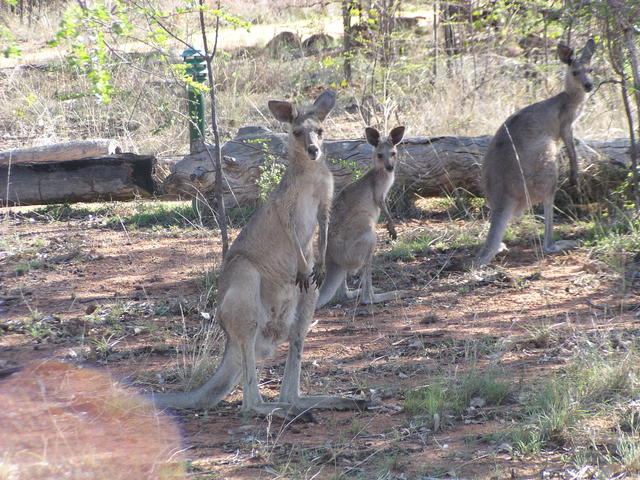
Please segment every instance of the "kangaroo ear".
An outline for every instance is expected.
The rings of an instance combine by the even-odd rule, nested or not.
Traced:
[[[372,127],[366,127],[365,131],[367,142],[371,145],[375,147],[378,146],[380,138],[380,134],[378,130]]]
[[[583,63],[589,63],[594,53],[596,48],[596,44],[594,39],[590,38],[585,44],[582,50],[581,55],[580,61]]]
[[[403,126],[399,126],[394,128],[390,131],[389,137],[393,145],[397,145],[398,144],[402,141],[405,131],[405,127]]]
[[[334,107],[336,99],[336,95],[333,91],[327,90],[318,96],[313,105],[315,114],[317,118],[321,121],[323,121]]]
[[[570,65],[573,60],[573,56],[574,52],[572,48],[562,43],[559,43],[557,53],[558,53],[558,57],[564,64]]]
[[[282,122],[288,123],[292,123],[297,114],[295,106],[289,102],[283,101],[269,100],[268,105],[269,109],[273,115],[276,119]]]

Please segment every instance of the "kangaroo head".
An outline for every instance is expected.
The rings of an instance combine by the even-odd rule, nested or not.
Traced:
[[[381,139],[379,131],[372,127],[367,127],[365,130],[367,142],[374,147],[373,159],[375,168],[380,169],[384,168],[390,172],[394,170],[397,156],[397,151],[396,147],[401,141],[404,135],[405,130],[405,126],[398,126],[391,130],[388,137]]]
[[[326,91],[319,95],[311,107],[301,108],[289,102],[272,100],[268,102],[269,109],[276,119],[290,125],[290,155],[299,158],[306,158],[312,161],[320,161],[322,157],[322,138],[323,134],[322,123],[334,106],[336,99],[336,94],[331,91]]]
[[[588,75],[591,73],[590,62],[596,47],[595,41],[589,38],[582,50],[579,58],[574,56],[574,50],[561,42],[558,46],[558,56],[561,61],[567,65],[567,73],[565,81],[565,87],[568,92],[574,91],[589,92],[593,89],[593,84]]]

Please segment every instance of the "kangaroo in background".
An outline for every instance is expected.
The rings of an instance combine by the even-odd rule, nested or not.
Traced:
[[[576,187],[578,178],[578,162],[573,139],[572,126],[580,112],[587,93],[594,87],[588,75],[590,62],[596,47],[594,40],[588,39],[579,58],[574,57],[573,49],[561,43],[558,46],[558,57],[567,67],[564,91],[546,100],[525,107],[508,118],[500,127],[493,138],[484,157],[483,170],[483,180],[486,197],[491,208],[491,221],[487,239],[475,262],[478,266],[488,264],[500,250],[505,248],[502,242],[509,220],[514,215],[520,215],[527,207],[543,202],[545,228],[543,249],[545,253],[556,252],[571,246],[572,242],[561,241],[553,243],[553,205],[558,179],[557,143],[561,139],[568,150],[570,162],[570,184]]]
[[[304,340],[315,310],[317,292],[313,285],[309,289],[309,278],[319,286],[323,279],[329,217],[333,188],[333,176],[325,164],[322,148],[322,123],[335,104],[335,93],[325,90],[310,108],[301,108],[285,101],[269,101],[269,109],[276,119],[290,125],[288,152],[289,164],[280,183],[264,205],[254,214],[233,243],[223,263],[219,284],[217,318],[226,333],[225,351],[219,368],[207,382],[191,392],[156,394],[153,399],[160,407],[194,408],[212,407],[231,392],[243,377],[243,411],[267,415],[273,413],[287,417],[292,417],[310,408],[357,408],[364,405],[361,401],[325,396],[299,396],[301,360]],[[259,392],[256,365],[257,361],[273,355],[277,346],[286,341],[290,342],[279,400],[272,403],[264,402]],[[312,271],[314,260],[312,244],[314,232],[319,223],[319,257]]]
[[[321,307],[331,300],[338,289],[336,300],[360,298],[362,303],[377,303],[407,296],[407,291],[395,291],[377,294],[373,291],[371,274],[373,255],[377,241],[375,227],[382,209],[387,220],[387,230],[394,240],[397,236],[393,220],[387,205],[387,195],[394,181],[394,170],[397,153],[396,147],[403,138],[405,127],[400,126],[391,130],[388,137],[381,139],[380,134],[375,128],[366,127],[366,139],[373,147],[373,167],[361,178],[343,189],[334,201],[329,228],[329,241],[327,249],[327,276],[320,290],[317,307]],[[362,289],[348,290],[346,282],[347,273],[359,271],[362,267]]]

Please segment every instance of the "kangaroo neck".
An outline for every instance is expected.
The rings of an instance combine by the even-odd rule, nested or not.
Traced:
[[[566,96],[569,106],[575,106],[576,109],[583,104],[586,98],[586,94],[582,87],[574,83],[571,78],[567,77],[565,81],[565,87],[564,92]]]
[[[324,158],[319,158],[315,160],[309,159],[306,155],[299,153],[295,152],[291,152],[289,159],[290,166],[298,170],[310,171],[314,171],[320,169],[324,164]]]
[[[557,97],[559,99],[557,112],[559,116],[560,123],[564,125],[573,123],[578,116],[579,116],[586,97],[584,91],[565,91],[560,93]]]
[[[382,195],[384,199],[394,181],[395,175],[395,170],[389,171],[384,168],[380,168],[374,169],[373,181],[374,181],[375,187]]]

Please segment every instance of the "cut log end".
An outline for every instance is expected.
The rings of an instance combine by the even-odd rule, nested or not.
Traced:
[[[156,159],[152,156],[139,156],[132,153],[59,162],[34,162],[9,165],[0,165],[0,206],[46,204],[68,202],[89,202],[113,200],[129,200],[140,197],[149,197],[157,191],[153,176]]]

